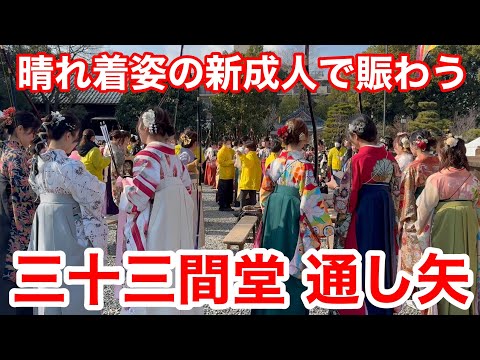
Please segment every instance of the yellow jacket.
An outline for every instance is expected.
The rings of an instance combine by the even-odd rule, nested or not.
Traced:
[[[265,161],[265,169],[267,169],[271,162],[277,158],[278,154],[277,154],[273,152],[272,151]]]
[[[217,157],[217,162],[219,169],[219,179],[224,180],[229,180],[234,179],[235,175],[234,158],[235,151],[234,150],[223,145],[218,152]]]
[[[338,149],[334,146],[333,148],[329,150],[328,157],[328,165],[332,170],[339,171],[342,169],[342,163],[341,159],[345,154],[347,150],[345,147],[340,147],[342,148]]]
[[[242,164],[242,168],[240,180],[239,185],[240,190],[254,190],[259,191],[260,189],[262,174],[261,162],[258,156],[255,151],[250,151],[245,155],[243,154],[239,155]]]
[[[81,161],[85,166],[88,171],[95,176],[101,181],[103,182],[104,178],[103,177],[103,170],[109,165],[111,161],[111,157],[104,157],[101,153],[98,147],[94,147],[83,157],[81,157]]]

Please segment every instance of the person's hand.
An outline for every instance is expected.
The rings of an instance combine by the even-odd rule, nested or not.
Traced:
[[[333,178],[333,177],[329,180],[331,181],[326,182],[326,186],[327,185],[329,189],[335,190],[338,186],[337,182]]]

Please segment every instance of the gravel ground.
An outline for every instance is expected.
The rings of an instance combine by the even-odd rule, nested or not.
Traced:
[[[207,186],[203,186],[204,213],[206,238],[205,249],[226,249],[226,245],[224,245],[222,241],[235,224],[236,219],[231,212],[218,212],[218,206],[215,201],[215,191]],[[104,299],[105,305],[103,311],[103,315],[119,315],[121,308],[114,296],[113,286],[106,286],[104,292]],[[205,304],[205,314],[210,315],[249,315],[251,310],[245,309],[234,309],[214,310]],[[115,265],[115,242],[116,226],[110,226],[107,261],[107,265],[111,266]],[[408,306],[404,306],[399,315],[417,315],[417,311]],[[310,315],[328,315],[328,310],[316,307],[310,311]],[[247,243],[244,248],[251,248],[253,244]]]

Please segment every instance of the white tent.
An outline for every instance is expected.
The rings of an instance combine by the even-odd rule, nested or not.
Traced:
[[[470,142],[466,144],[465,143],[466,149],[466,155],[469,156],[475,156],[475,152],[478,146],[479,148],[480,146],[480,137],[479,137]]]

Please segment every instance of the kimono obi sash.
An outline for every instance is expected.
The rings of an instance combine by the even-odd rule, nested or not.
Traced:
[[[388,183],[378,182],[376,183],[365,183],[361,185],[363,186],[390,186],[390,184]]]
[[[291,186],[281,185],[276,185],[274,191],[276,193],[280,193],[286,195],[295,197],[300,198],[299,189]]]
[[[451,199],[447,199],[445,200],[440,200],[437,205],[436,209],[439,209],[443,207],[448,207],[463,206],[467,206],[472,205],[473,207],[473,201],[471,200],[465,200]]]
[[[389,194],[390,190],[390,184],[388,183],[379,182],[375,183],[363,183],[359,191],[359,196],[364,196],[370,194],[376,194],[380,193]]]
[[[45,193],[47,194],[42,194],[40,195],[40,199],[41,203],[65,204],[69,204],[78,205],[77,200],[76,202],[72,196],[72,195],[67,194],[63,194]]]
[[[435,213],[440,211],[451,208],[454,208],[458,210],[472,210],[474,209],[472,200],[450,200],[446,199],[448,200],[440,200],[437,205],[435,209]]]
[[[184,185],[181,179],[177,177],[166,177],[160,181],[160,183],[156,190],[156,192],[158,192],[168,187],[175,186],[183,186],[184,188]]]

